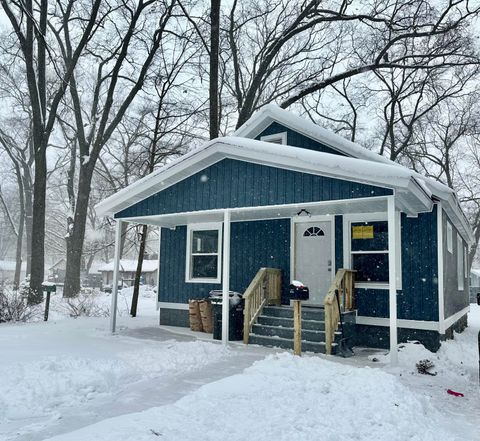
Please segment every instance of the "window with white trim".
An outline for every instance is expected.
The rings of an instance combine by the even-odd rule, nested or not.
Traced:
[[[460,235],[457,232],[457,272],[458,290],[463,291],[464,289],[464,250],[463,241]]]
[[[464,275],[467,280],[468,278],[468,249],[465,245],[464,250]]]
[[[260,139],[261,141],[273,143],[286,145],[287,143],[287,132],[283,132],[275,134],[262,136]]]
[[[195,226],[188,226],[187,231],[187,247],[186,278],[186,282],[209,283],[220,283],[221,279],[221,224],[206,224]]]
[[[389,279],[388,238],[388,221],[370,221],[366,222],[351,222],[351,268],[357,271],[355,278],[357,283],[388,283]]]
[[[447,248],[448,252],[453,253],[453,230],[452,225],[448,220],[447,223]]]

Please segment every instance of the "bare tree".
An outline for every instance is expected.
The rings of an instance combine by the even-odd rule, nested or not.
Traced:
[[[101,0],[56,2],[55,11],[49,16],[49,0],[40,0],[38,7],[34,7],[32,0],[17,2],[6,0],[0,0],[4,11],[15,33],[21,52],[20,60],[25,66],[32,121],[32,140],[35,162],[35,170],[33,200],[33,216],[35,220],[32,226],[32,252],[29,302],[36,303],[43,301],[42,283],[44,276],[45,217],[45,201],[47,178],[47,159],[46,154],[48,143],[56,121],[57,110],[68,86],[78,61],[89,41],[101,22],[103,17],[100,13]],[[52,50],[47,33],[48,28],[57,26],[61,28],[72,20],[82,20],[82,25],[70,43],[71,57],[63,60],[64,64],[59,66]],[[48,83],[47,74],[51,70],[58,77],[53,87]]]

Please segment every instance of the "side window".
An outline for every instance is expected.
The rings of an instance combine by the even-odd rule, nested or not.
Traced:
[[[447,248],[448,252],[453,253],[453,230],[452,225],[448,220],[447,223]]]
[[[457,236],[457,272],[458,290],[462,291],[464,288],[464,250],[463,241],[460,235],[458,233]]]
[[[193,226],[187,230],[187,248],[186,279],[187,282],[213,283],[219,283],[221,276],[221,258],[220,254],[221,240],[221,227],[209,226],[198,228]]]

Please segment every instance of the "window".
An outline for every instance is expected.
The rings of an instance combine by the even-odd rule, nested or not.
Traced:
[[[388,255],[388,225],[387,221],[372,221],[368,222],[351,222],[351,268],[357,271],[355,276],[356,282],[362,283],[388,283],[389,278]]]
[[[287,144],[287,132],[283,132],[279,133],[270,135],[263,136],[259,139],[262,141],[278,144],[282,144],[285,145]]]
[[[468,278],[468,248],[466,247],[464,247],[464,274],[465,278]]]
[[[221,224],[207,224],[200,226],[190,225],[187,230],[187,247],[186,278],[186,282],[213,283],[220,283],[221,265]]]
[[[457,236],[457,272],[458,290],[463,291],[464,289],[464,252],[463,241],[460,235],[458,233]]]
[[[308,237],[325,236],[325,235],[324,231],[320,228],[316,226],[312,226],[314,227],[310,227],[304,231],[303,235],[304,237]]]
[[[448,252],[453,253],[453,230],[452,225],[448,220],[447,223],[447,248]]]

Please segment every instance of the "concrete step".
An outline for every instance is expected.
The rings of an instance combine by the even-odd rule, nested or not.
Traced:
[[[294,324],[293,318],[279,317],[272,316],[268,315],[264,315],[262,311],[262,315],[258,316],[258,324],[264,325],[277,326],[287,328],[293,328]],[[310,320],[302,320],[302,330],[325,331],[325,325],[324,321]]]
[[[257,335],[270,336],[275,337],[275,336],[288,339],[294,339],[294,331],[293,327],[291,328],[270,325],[254,324],[252,328],[252,333]],[[325,342],[325,331],[309,330],[302,330],[302,340],[313,342]],[[341,337],[341,332],[335,332],[335,341],[339,341]]]
[[[293,340],[280,337],[276,336],[267,336],[263,335],[251,334],[249,340],[249,344],[255,344],[268,347],[276,347],[284,349],[288,349],[293,350]],[[306,341],[302,340],[302,352],[325,353],[325,342],[316,342]],[[338,345],[334,342],[332,345],[332,354],[336,354]]]
[[[293,318],[293,307],[285,306],[277,307],[279,306],[268,306],[263,309],[262,314],[263,315],[276,317]],[[324,321],[324,309],[322,308],[307,307],[303,306],[302,309],[302,320],[311,320]]]

